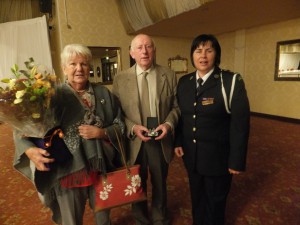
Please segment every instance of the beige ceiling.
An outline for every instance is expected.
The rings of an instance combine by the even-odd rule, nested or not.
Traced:
[[[161,21],[158,23],[142,29],[134,33],[145,33],[154,36],[161,36],[187,38],[193,38],[198,35],[203,33],[218,34],[229,32],[241,29],[248,28],[288,20],[300,17],[300,0],[215,0],[204,5],[198,8],[169,19]]]

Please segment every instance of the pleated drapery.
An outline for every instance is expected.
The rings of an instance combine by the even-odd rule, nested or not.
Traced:
[[[29,0],[1,0],[0,3],[0,23],[8,22],[13,21],[31,19],[32,17],[32,8],[31,1]]]
[[[206,3],[214,0],[150,0],[116,0],[119,9],[119,13],[124,26],[128,34],[132,33],[139,30],[143,28],[154,24],[162,20],[170,18],[176,16],[180,14],[200,7]]]

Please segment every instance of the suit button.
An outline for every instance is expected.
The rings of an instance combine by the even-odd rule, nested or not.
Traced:
[[[196,143],[196,139],[193,139],[193,143]]]
[[[194,102],[194,106],[198,105],[197,104],[197,102]]]
[[[195,132],[196,131],[196,127],[193,127],[193,131]]]
[[[193,119],[197,118],[196,117],[196,115],[193,115]]]

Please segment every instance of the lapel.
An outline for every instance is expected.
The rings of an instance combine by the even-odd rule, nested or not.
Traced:
[[[156,105],[159,106],[160,98],[160,96],[164,93],[162,93],[164,88],[166,77],[166,75],[164,71],[160,69],[162,68],[156,65],[155,72],[156,70],[156,77],[157,75],[156,84],[157,89],[156,92]]]
[[[194,72],[193,73],[189,75],[188,80],[187,87],[183,88],[185,89],[186,96],[188,96],[187,99],[194,99],[196,94],[196,71]]]
[[[126,96],[132,103],[132,105],[138,105],[139,103],[139,94],[137,82],[136,71],[135,66],[134,66],[129,69],[129,71],[124,75],[126,76],[125,83],[123,84],[126,91]]]
[[[93,83],[92,86],[95,96],[95,109],[98,115],[103,119],[104,115],[103,108],[100,103],[103,102],[102,97],[100,93],[98,88],[95,88],[95,86]]]
[[[124,84],[121,85],[124,87],[124,91],[126,99],[129,99],[126,101],[130,101],[129,107],[131,108],[129,110],[133,113],[133,117],[136,117],[137,120],[139,116],[140,124],[142,120],[140,110],[139,92],[138,88],[136,72],[136,65],[135,65],[130,68],[129,67],[128,73],[124,74],[124,76],[126,76],[124,80]]]
[[[161,98],[163,98],[167,96],[167,94],[165,90],[164,92],[165,87],[164,87],[166,83],[167,75],[161,68],[161,67],[156,65],[156,67],[155,69],[157,78],[156,81],[156,88],[157,86],[155,102],[156,106],[156,114],[158,118],[159,122],[160,121],[160,117],[162,110],[166,109],[165,108],[164,106],[160,107],[160,102]]]
[[[105,108],[107,103],[108,104],[107,100],[108,100],[105,96],[104,88],[100,86],[96,87],[95,83],[94,85],[93,83],[92,86],[95,96],[95,108],[96,112],[95,113],[103,120],[104,124],[109,121],[112,121],[112,116],[114,115],[109,115],[105,113]],[[105,117],[108,116],[109,118]]]

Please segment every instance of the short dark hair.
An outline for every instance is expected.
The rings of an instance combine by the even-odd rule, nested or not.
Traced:
[[[219,66],[221,61],[221,48],[219,43],[217,39],[214,35],[208,34],[204,34],[197,36],[193,41],[191,47],[190,56],[192,64],[195,67],[193,59],[193,54],[195,50],[199,47],[199,45],[203,44],[203,45],[209,41],[212,43],[212,46],[215,50],[216,51],[215,66]]]

